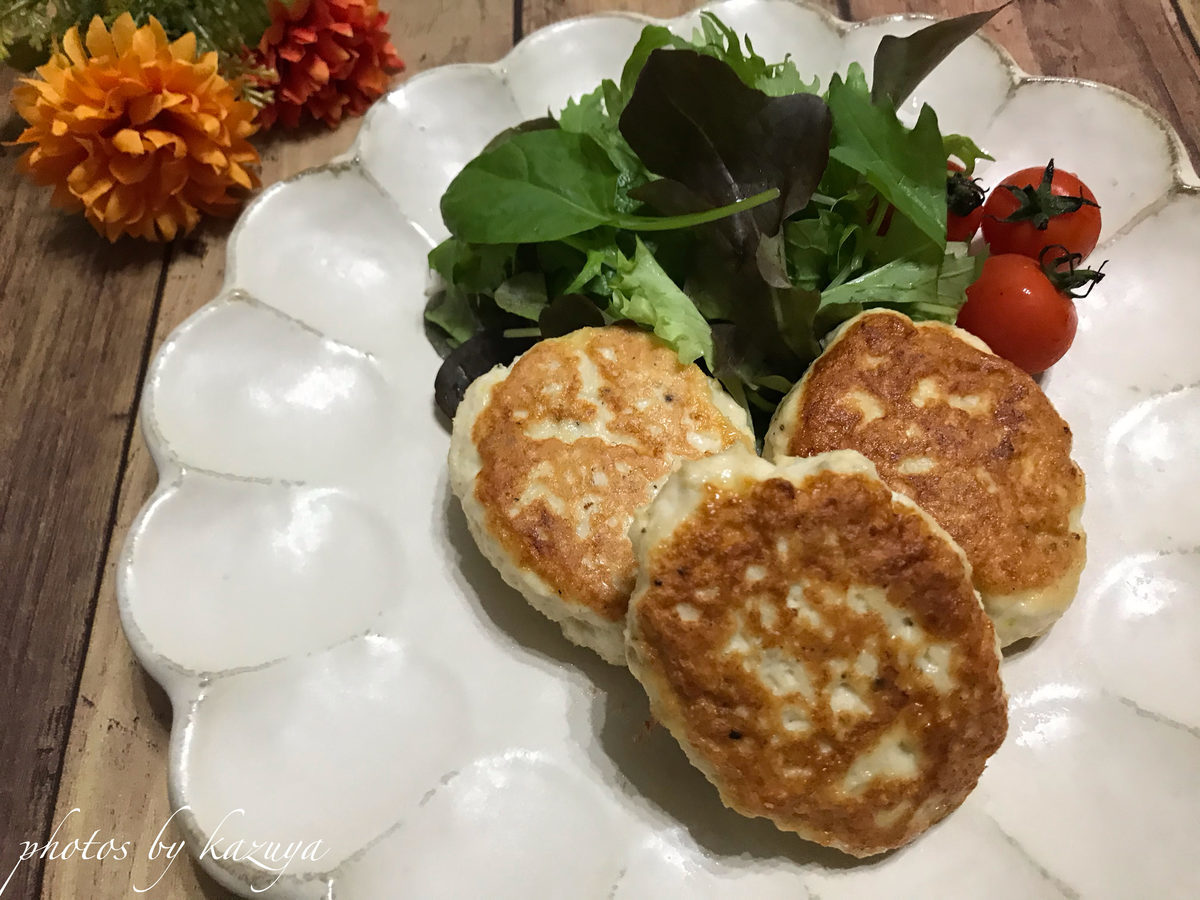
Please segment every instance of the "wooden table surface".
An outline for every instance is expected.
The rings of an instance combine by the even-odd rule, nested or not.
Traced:
[[[155,484],[155,470],[140,435],[136,406],[148,363],[164,336],[219,290],[229,223],[214,223],[168,247],[124,240],[111,247],[79,219],[50,211],[46,195],[15,173],[16,149],[0,149],[0,194],[6,214],[0,222],[0,623],[0,884],[3,897],[107,898],[132,896],[161,875],[165,861],[148,859],[168,812],[165,775],[171,710],[164,695],[136,664],[118,625],[113,569],[128,527]],[[1200,0],[1018,0],[987,27],[1028,71],[1094,79],[1125,89],[1163,112],[1179,131],[1194,161],[1200,159]],[[395,43],[408,64],[407,75],[448,62],[497,60],[523,35],[561,18],[614,7],[672,16],[693,6],[689,0],[387,0]],[[336,131],[262,141],[266,184],[327,160],[350,145],[357,127],[352,122]],[[19,861],[24,841],[43,843],[68,815],[58,837],[132,842],[128,858]],[[848,20],[904,11],[956,14],[993,5],[989,0],[826,0],[825,6]],[[186,859],[178,858],[147,897],[230,897]],[[8,109],[0,115],[0,137],[11,139],[20,125]],[[160,838],[167,844],[181,839],[170,826]],[[6,94],[14,78],[5,69],[0,86]]]

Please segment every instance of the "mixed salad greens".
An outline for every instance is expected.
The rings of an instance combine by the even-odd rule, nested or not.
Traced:
[[[506,363],[536,341],[589,325],[629,320],[654,331],[686,362],[698,361],[750,410],[761,428],[784,394],[820,352],[820,339],[839,323],[868,307],[899,308],[914,318],[953,321],[984,261],[947,237],[947,158],[957,157],[969,173],[984,154],[968,136],[942,134],[934,110],[926,104],[910,129],[895,111],[936,64],[997,11],[936,22],[905,38],[884,37],[875,56],[872,86],[857,63],[825,87],[804,81],[792,59],[769,64],[710,12],[689,41],[658,25],[645,28],[617,83],[609,79],[553,117],[534,118],[498,135],[449,185],[440,205],[450,237],[430,253],[430,265],[445,282],[426,307],[427,333],[446,358],[435,385],[436,402],[451,417],[468,383],[497,363]]]

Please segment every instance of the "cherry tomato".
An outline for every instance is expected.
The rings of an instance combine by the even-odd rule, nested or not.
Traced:
[[[1070,347],[1076,333],[1077,315],[1072,298],[1053,284],[1038,261],[1015,253],[990,256],[985,262],[979,278],[966,290],[967,301],[958,314],[957,325],[982,339],[998,355],[1014,363],[1031,374],[1042,372],[1060,359]]]
[[[994,254],[1015,253],[1037,260],[1046,246],[1059,245],[1085,259],[1096,246],[1101,228],[1101,213],[1093,192],[1073,173],[1055,169],[1052,159],[1044,169],[1036,167],[1020,170],[1002,181],[991,192],[983,207],[983,234]]]
[[[979,206],[965,216],[960,216],[948,211],[947,226],[947,241],[954,241],[969,242],[978,230],[983,216],[983,208]]]
[[[947,180],[947,240],[952,241],[970,241],[978,229],[983,216],[984,191],[975,180],[965,174],[963,165],[950,159],[947,164],[948,175]]]

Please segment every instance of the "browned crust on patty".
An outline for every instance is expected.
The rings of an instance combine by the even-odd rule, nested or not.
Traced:
[[[708,485],[704,501],[667,540],[649,549],[644,585],[630,612],[630,662],[658,703],[657,713],[721,792],[724,803],[746,815],[767,817],[780,827],[856,855],[869,855],[902,845],[958,806],[975,785],[987,758],[1000,746],[1008,725],[992,626],[975,596],[961,555],[918,511],[900,503],[882,483],[866,476],[821,472],[799,487],[780,477],[719,491]],[[738,628],[754,646],[803,662],[818,701],[845,682],[869,705],[869,714],[835,714],[827,702],[805,703],[802,694],[773,692],[728,649]],[[892,635],[880,615],[854,610],[845,600],[851,585],[883,587],[887,603],[923,631],[926,640],[950,646],[948,671],[954,688],[944,692],[919,671],[913,646]],[[904,730],[919,759],[916,778],[874,780],[859,793],[845,791],[843,783],[854,761],[896,727]],[[786,604],[790,586],[804,584],[804,600],[820,615],[819,625]],[[795,733],[780,725],[788,708],[803,710],[812,727]],[[867,647],[878,662],[874,676],[846,667]],[[696,609],[692,622],[680,617],[678,604]],[[749,581],[745,572],[754,565],[761,579]]]
[[[1084,475],[1071,458],[1072,431],[1029,375],[1006,360],[973,347],[943,327],[917,327],[905,317],[882,313],[860,317],[816,362],[808,376],[787,443],[788,455],[806,456],[834,449],[855,449],[873,461],[885,482],[925,508],[961,545],[973,567],[976,586],[987,596],[1043,587],[1082,567],[1086,550],[1081,535],[1073,532],[1069,516],[1084,503]],[[919,407],[910,398],[923,379],[931,379],[944,394],[988,399],[992,408],[981,415],[937,401]],[[882,408],[882,415],[870,421],[846,397],[856,390],[871,395]],[[902,460],[925,457],[938,464],[928,473],[908,474],[898,470]]]
[[[680,459],[706,455],[687,441],[689,431],[713,435],[724,449],[747,439],[714,404],[708,378],[695,365],[682,365],[670,347],[633,327],[584,328],[564,338],[539,342],[518,360],[507,377],[496,385],[471,434],[483,466],[476,479],[475,496],[485,511],[488,529],[516,562],[536,573],[566,602],[582,604],[614,623],[623,619],[635,578],[634,557],[627,533],[634,511],[647,503],[657,485]],[[585,429],[607,419],[607,429],[620,443],[589,435],[568,441],[556,436],[530,437],[526,432],[540,425],[569,428],[577,422]],[[581,354],[593,365],[599,381],[594,400],[585,396]],[[519,503],[532,481],[562,502],[561,511],[543,496]],[[576,528],[584,517],[590,530],[581,538]]]

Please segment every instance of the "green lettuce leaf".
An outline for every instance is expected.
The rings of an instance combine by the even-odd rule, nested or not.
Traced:
[[[713,340],[710,326],[687,295],[672,281],[643,242],[638,238],[633,259],[622,258],[618,261],[617,272],[612,281],[611,313],[650,328],[676,351],[681,361],[690,363],[702,357],[711,367],[713,360]]]

